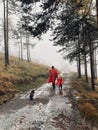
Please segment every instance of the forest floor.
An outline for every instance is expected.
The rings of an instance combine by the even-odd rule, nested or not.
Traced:
[[[92,129],[89,125],[85,123],[81,117],[76,104],[74,94],[75,92],[70,90],[70,81],[72,77],[72,75],[68,73],[67,74],[63,74],[65,75],[63,88],[60,92],[57,86],[55,90],[54,91],[51,85],[46,83],[36,89],[35,92],[33,101],[29,100],[29,95],[30,91],[22,93],[23,94],[16,94],[16,96],[14,98],[0,106],[0,130],[98,130],[95,128]]]
[[[10,56],[10,65],[6,67],[5,68],[4,60],[4,56],[1,52],[0,54],[0,104],[1,104],[9,100],[14,97],[15,94],[18,93],[27,91],[31,89],[31,88],[35,88],[38,87],[47,80],[48,76],[49,67],[45,65],[39,64],[35,62],[28,62],[25,60],[21,61],[17,58],[12,56]]]

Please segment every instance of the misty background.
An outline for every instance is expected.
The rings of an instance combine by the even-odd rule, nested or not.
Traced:
[[[38,38],[33,38],[33,36],[30,40],[30,43],[35,45],[34,48],[30,48],[31,56],[31,60],[34,61],[38,62],[39,63],[47,65],[51,67],[53,65],[57,68],[62,72],[75,72],[76,70],[76,62],[72,63],[71,63],[67,60],[63,59],[63,55],[57,52],[60,48],[59,46],[53,46],[53,41],[48,40],[51,39],[51,35],[49,34],[51,34],[48,30],[47,34],[45,34],[43,35],[41,40],[36,39]],[[3,5],[2,0],[0,0],[0,52],[3,52],[4,50],[4,43],[3,38],[4,40],[3,32],[4,34],[3,29]],[[19,57],[19,46],[20,45],[16,44],[14,39],[9,38],[9,54],[10,55]],[[16,14],[11,14],[9,17],[9,28],[11,29],[16,28],[17,20],[21,17]],[[24,49],[23,54],[23,58],[26,59],[26,49]],[[9,32],[9,37],[10,37],[11,34]],[[17,40],[17,42],[21,42],[19,41]]]

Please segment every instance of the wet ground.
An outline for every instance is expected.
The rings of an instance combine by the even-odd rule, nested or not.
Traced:
[[[83,124],[82,124],[80,116],[72,94],[73,92],[70,91],[70,86],[69,84],[71,76],[70,74],[66,74],[66,76],[62,91],[59,90],[57,86],[55,90],[53,90],[51,84],[44,84],[36,90],[35,89],[34,100],[32,101],[29,100],[29,92],[23,94],[19,94],[15,96],[12,100],[0,106],[0,130],[90,130],[89,127]]]

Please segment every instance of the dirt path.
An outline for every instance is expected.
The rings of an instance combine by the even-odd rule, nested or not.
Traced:
[[[44,84],[39,88],[35,91],[34,100],[32,101],[29,100],[29,92],[28,92],[24,94],[20,94],[16,95],[16,97],[10,101],[0,106],[0,130],[90,130],[87,126],[82,124],[81,121],[81,119],[74,100],[73,96],[73,92],[70,91],[70,87],[69,83],[71,76],[70,74],[66,74],[66,76],[62,91],[59,91],[59,89],[57,87],[54,92],[50,84]]]

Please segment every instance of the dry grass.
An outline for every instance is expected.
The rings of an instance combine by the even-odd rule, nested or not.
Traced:
[[[49,68],[47,66],[32,62],[23,61],[19,61],[18,58],[14,57],[10,57],[10,66],[9,66],[6,68],[4,64],[4,58],[3,54],[0,54],[0,104],[6,100],[12,97],[14,93],[22,91],[26,91],[32,88],[36,87],[40,85],[47,80],[48,72]]]
[[[77,90],[77,93],[75,94],[76,98],[78,96],[79,98],[77,100],[78,107],[80,111],[82,116],[87,120],[93,122],[94,124],[98,124],[98,91],[97,87],[95,92],[91,90],[90,81],[90,77],[89,79],[89,83],[86,82],[84,77],[80,79],[76,77],[78,76],[75,75],[74,74],[73,79],[71,83],[73,89]]]

